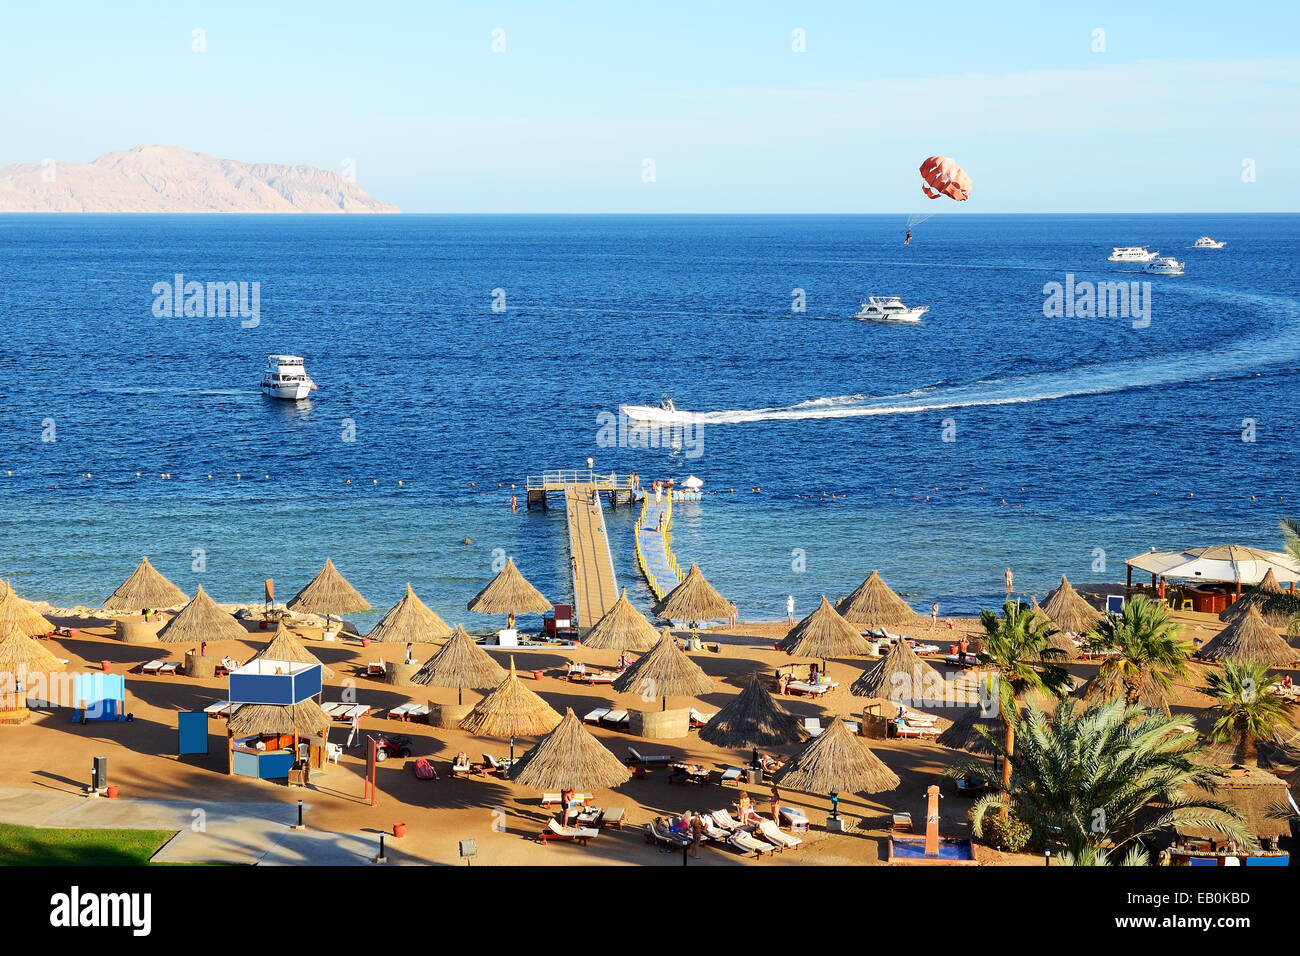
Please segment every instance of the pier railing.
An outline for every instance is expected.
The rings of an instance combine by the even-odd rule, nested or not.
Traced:
[[[593,485],[599,491],[630,491],[634,489],[630,475],[611,473],[601,474],[591,470],[579,469],[545,471],[540,475],[529,475],[526,479],[526,490],[537,490],[560,491],[571,485],[580,484]]]

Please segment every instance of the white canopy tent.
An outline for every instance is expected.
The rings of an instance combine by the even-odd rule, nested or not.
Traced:
[[[1147,572],[1156,577],[1236,584],[1247,586],[1258,584],[1271,567],[1278,582],[1283,584],[1300,581],[1300,562],[1286,554],[1237,545],[1219,545],[1176,551],[1152,551],[1126,560],[1129,568]]]

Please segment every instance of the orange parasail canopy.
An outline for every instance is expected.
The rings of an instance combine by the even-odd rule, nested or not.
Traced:
[[[943,156],[931,156],[924,160],[920,167],[920,172],[927,185],[922,186],[923,194],[932,199],[937,199],[942,193],[957,201],[964,201],[969,198],[971,183],[970,177],[954,160]]]

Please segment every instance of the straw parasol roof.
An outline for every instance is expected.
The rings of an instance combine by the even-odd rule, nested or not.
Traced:
[[[722,597],[705,578],[693,561],[686,577],[653,607],[653,613],[669,620],[696,622],[729,618],[732,612],[731,604]]]
[[[461,692],[464,688],[480,690],[494,687],[507,677],[506,671],[458,624],[450,639],[431,657],[423,664],[411,679],[414,684],[454,688]]]
[[[837,604],[836,611],[848,620],[874,627],[897,626],[912,623],[916,620],[916,612],[899,596],[887,586],[876,570],[873,570],[863,584]]]
[[[512,557],[508,557],[506,565],[479,593],[467,603],[467,609],[475,613],[492,614],[544,613],[552,608],[551,604],[519,571],[515,565]]]
[[[1289,614],[1284,610],[1275,606],[1279,603],[1270,599],[1285,593],[1278,582],[1274,570],[1270,567],[1262,580],[1250,593],[1242,597],[1227,607],[1219,615],[1220,620],[1226,623],[1231,623],[1242,617],[1251,606],[1257,607],[1270,625],[1280,628],[1285,627],[1289,620]]]
[[[995,753],[987,740],[976,731],[977,726],[997,733],[1001,727],[999,718],[992,714],[986,715],[980,707],[970,707],[963,710],[960,716],[935,739],[937,743],[948,748],[965,751],[970,753],[987,755]]]
[[[823,659],[837,657],[866,655],[871,653],[870,645],[856,627],[838,613],[823,594],[819,606],[790,630],[786,637],[777,644],[777,648],[792,656]]]
[[[1215,799],[1234,807],[1243,817],[1250,831],[1260,838],[1279,839],[1290,835],[1291,828],[1289,820],[1276,818],[1271,811],[1276,804],[1287,805],[1289,796],[1287,782],[1270,772],[1241,765],[1221,767],[1222,775],[1215,778],[1212,790],[1206,789]],[[1222,840],[1222,834],[1210,828],[1190,825],[1179,825],[1174,828],[1181,835],[1197,838]],[[1202,787],[1188,787],[1185,792],[1188,796],[1203,797]]]
[[[528,789],[544,791],[577,790],[592,790],[616,787],[628,780],[630,772],[626,766],[584,728],[571,709],[566,707],[566,713],[556,728],[523,755],[511,769],[510,777],[513,782]]]
[[[1060,654],[1052,655],[1051,662],[1059,663],[1078,659],[1081,655],[1080,649],[1068,635],[1065,629],[1059,629],[1042,607],[1038,603],[1036,598],[1031,598],[1033,611],[1040,615],[1054,627],[1047,638],[1047,648],[1060,651]]]
[[[518,677],[512,655],[508,675],[496,688],[478,702],[460,724],[462,729],[474,734],[493,737],[538,736],[549,733],[560,723],[561,717],[543,698],[525,686]]]
[[[234,736],[249,736],[257,734],[290,734],[309,735],[318,733],[331,724],[331,719],[314,700],[309,699],[297,704],[288,705],[244,704],[228,720],[228,732]]]
[[[333,564],[331,559],[327,558],[320,572],[290,600],[286,606],[289,610],[326,616],[371,610],[371,606],[341,574]]]
[[[200,585],[193,599],[157,632],[157,640],[164,643],[194,643],[204,641],[246,640],[250,633],[231,615],[221,610]]]
[[[0,673],[17,674],[34,672],[39,673],[51,673],[65,670],[63,663],[42,644],[13,625],[7,624],[0,628]]]
[[[105,601],[105,609],[126,610],[146,608],[164,608],[179,605],[188,601],[188,596],[155,569],[145,555],[135,570]]]
[[[612,688],[619,692],[637,692],[647,700],[659,695],[665,699],[669,696],[695,697],[715,690],[713,680],[679,648],[669,629],[664,627],[662,636],[656,645],[613,681]]]
[[[625,587],[613,606],[597,622],[583,639],[583,646],[594,649],[643,652],[653,648],[659,637],[658,633],[646,618],[630,604]]]
[[[779,746],[801,742],[807,738],[808,733],[797,718],[790,714],[774,700],[755,673],[749,679],[741,693],[730,700],[700,731],[700,739],[720,747],[735,748]]]
[[[901,701],[917,702],[928,698],[927,693],[942,690],[945,681],[941,673],[920,658],[904,639],[893,643],[886,655],[879,661],[871,665],[851,686],[850,691],[855,696]]]
[[[6,624],[11,624],[28,636],[46,635],[55,630],[54,625],[42,615],[28,602],[21,598],[7,581],[0,583],[0,630]]]
[[[1100,612],[1091,606],[1070,584],[1066,576],[1062,574],[1061,583],[1046,599],[1041,609],[1047,618],[1063,631],[1084,634],[1090,632],[1102,616]]]
[[[1294,649],[1267,623],[1257,607],[1250,606],[1240,618],[1228,626],[1201,648],[1198,656],[1211,660],[1240,662],[1256,661],[1273,666],[1286,666],[1300,657],[1300,652]]]
[[[306,648],[295,634],[281,622],[278,626],[275,634],[267,646],[250,658],[250,662],[259,659],[313,664],[321,663],[323,677],[328,679],[334,676],[333,670],[325,665]]]
[[[368,635],[368,639],[373,642],[414,643],[429,643],[451,637],[452,630],[439,616],[425,605],[408,582],[405,596],[385,614]]]
[[[900,779],[861,739],[850,732],[840,717],[835,717],[828,728],[812,740],[773,775],[773,782],[799,791],[814,793],[846,792],[871,794],[896,789],[900,784]]]

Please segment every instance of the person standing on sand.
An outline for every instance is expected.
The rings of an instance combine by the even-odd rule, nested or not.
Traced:
[[[1007,597],[1010,598],[1013,590],[1013,575],[1012,571],[1008,566],[1004,573],[1005,588]]]
[[[775,786],[771,787],[770,802],[770,810],[773,822],[779,827],[780,823],[780,796],[779,789]]]
[[[939,608],[938,601],[932,603],[931,612],[931,623],[930,630],[932,631],[937,628],[937,624]]]
[[[730,612],[729,625],[733,628],[737,627],[738,615],[738,607],[735,602],[731,602],[730,607]]]
[[[795,604],[793,595],[791,593],[787,598],[786,605],[787,617],[788,623],[794,624],[794,614]]]
[[[692,858],[698,858],[699,854],[699,849],[704,837],[705,829],[703,819],[701,814],[697,813],[693,816],[691,825],[693,837],[690,851]]]

